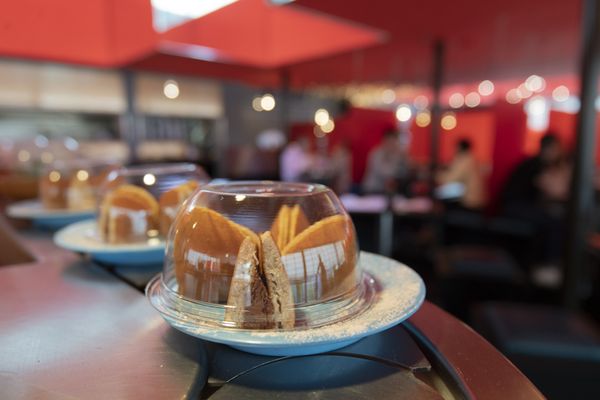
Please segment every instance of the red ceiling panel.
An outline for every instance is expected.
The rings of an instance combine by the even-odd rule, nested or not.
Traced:
[[[153,53],[159,35],[154,30],[152,23],[152,11],[150,5],[150,0],[105,0],[107,7],[107,11],[110,17],[110,22],[111,26],[109,40],[114,64],[119,65],[126,65],[133,59],[138,59]]]
[[[450,1],[424,0],[411,2],[378,0],[365,1],[321,0],[297,0],[291,7],[306,7],[381,29],[389,33],[389,40],[385,45],[295,65],[291,70],[296,86],[304,86],[316,83],[341,83],[351,81],[391,80],[398,82],[429,81],[431,62],[431,43],[438,37],[446,43],[445,82],[465,82],[491,78],[506,78],[525,77],[531,73],[546,74],[574,72],[578,61],[579,39],[580,1],[544,0],[499,0],[495,1],[463,0]]]
[[[275,68],[352,49],[364,47],[378,43],[384,36],[374,29],[346,23],[322,14],[289,7],[273,6],[262,0],[241,0],[235,3],[203,17],[190,21],[163,34],[162,38],[168,41],[199,45],[218,50],[224,60],[232,63],[264,68]]]
[[[109,65],[111,58],[107,39],[109,35],[105,0],[87,0],[78,6],[73,0],[21,0],[3,2],[0,14],[0,54],[8,56],[45,59],[99,65]]]
[[[118,66],[152,50],[156,41],[156,35],[152,27],[150,0],[87,0],[83,1],[71,0],[20,0],[3,3],[0,15],[0,55],[7,56],[77,63],[98,66]]]
[[[491,1],[469,0],[444,1],[440,0],[402,1],[370,0],[298,0],[290,5],[272,8],[263,0],[243,0],[162,35],[155,34],[153,27],[150,0],[18,0],[4,3],[0,15],[0,56],[22,57],[110,67],[131,67],[244,80],[249,83],[271,85],[280,81],[275,67],[285,66],[295,87],[365,81],[425,82],[429,80],[431,65],[431,42],[438,37],[446,42],[445,83],[471,82],[486,78],[522,78],[532,73],[548,75],[574,72],[578,61],[580,1],[544,0],[499,0]],[[172,43],[199,45],[214,49],[219,62],[212,64],[174,55],[187,55]],[[385,32],[386,43],[359,50],[349,48],[364,47],[380,38],[379,32]],[[378,30],[358,29],[367,26]]]

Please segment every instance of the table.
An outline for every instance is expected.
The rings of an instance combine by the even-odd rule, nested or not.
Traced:
[[[519,371],[486,341],[462,323],[428,302],[405,324],[366,339],[335,353],[302,358],[282,359],[254,356],[187,336],[169,327],[151,307],[140,291],[135,288],[143,274],[127,278],[128,272],[108,270],[86,259],[54,246],[49,234],[25,231],[15,235],[0,219],[0,229],[19,244],[2,250],[6,253],[26,250],[33,258],[0,267],[0,397],[11,399],[113,398],[117,399],[228,398],[244,393],[245,398],[266,398],[280,395],[290,399],[318,391],[320,398],[369,398],[375,395],[381,398],[397,397],[402,394],[415,398],[539,399],[544,397]],[[287,382],[275,376],[278,371],[291,371],[281,376],[297,379]],[[321,382],[323,371],[330,374],[327,386]]]
[[[377,253],[391,258],[394,248],[394,219],[398,217],[409,217],[413,216],[426,217],[430,217],[434,215],[435,209],[433,201],[426,197],[407,198],[399,195],[395,195],[391,197],[383,195],[372,195],[360,196],[352,194],[345,194],[340,196],[340,200],[349,214],[355,219],[363,217],[371,218],[376,220],[377,230]]]

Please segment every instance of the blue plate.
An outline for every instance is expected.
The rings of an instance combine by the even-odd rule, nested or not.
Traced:
[[[7,215],[13,218],[26,219],[31,220],[36,227],[52,230],[57,230],[73,223],[91,218],[95,216],[95,210],[59,210],[45,209],[40,200],[28,200],[10,204],[7,208]]]
[[[55,245],[76,252],[89,254],[93,260],[107,264],[123,266],[144,266],[162,264],[164,259],[165,247],[165,242],[157,238],[150,239],[146,242],[126,244],[108,244],[101,241],[97,234],[97,227],[96,220],[92,219],[75,223],[68,226],[55,233],[54,238]]]
[[[337,323],[309,329],[297,329],[288,331],[235,329],[199,323],[203,316],[187,314],[183,300],[173,295],[172,291],[164,285],[161,274],[157,275],[147,286],[146,294],[152,304],[169,324],[180,331],[205,340],[225,344],[242,351],[261,355],[276,356],[290,356],[315,354],[335,350],[349,345],[363,338],[377,333],[399,324],[416,312],[425,299],[425,286],[419,275],[408,267],[392,259],[361,251],[360,262],[366,282],[374,297],[371,306],[357,315]]]

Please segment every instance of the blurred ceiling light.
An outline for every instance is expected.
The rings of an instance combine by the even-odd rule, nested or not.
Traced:
[[[445,130],[450,130],[454,129],[457,125],[457,122],[456,117],[454,113],[447,113],[442,116],[441,121],[441,127]]]
[[[252,100],[252,107],[255,111],[259,112],[263,111],[261,104],[261,98],[259,95]]]
[[[50,181],[51,182],[55,183],[59,181],[61,179],[61,175],[59,171],[54,170],[49,173],[48,177]]]
[[[463,106],[465,102],[465,98],[462,94],[457,92],[458,93],[453,93],[449,98],[449,103],[450,107],[455,108],[459,108]]]
[[[527,78],[525,82],[525,86],[529,91],[534,92],[538,92],[542,91],[545,87],[545,80],[541,77],[537,75],[532,75]]]
[[[89,173],[85,170],[79,170],[76,174],[76,178],[80,181],[84,181],[88,180],[89,176]]]
[[[418,113],[417,114],[415,120],[417,126],[422,127],[427,127],[431,122],[431,116],[430,112],[426,111],[422,111]]]
[[[283,132],[277,129],[267,129],[259,134],[256,139],[256,144],[259,149],[266,150],[275,150],[283,147],[287,141],[286,137]]]
[[[416,109],[421,110],[423,110],[427,108],[429,104],[429,102],[428,98],[424,95],[419,95],[414,99],[413,103]]]
[[[173,14],[185,16],[192,18],[198,18],[208,14],[237,1],[238,0],[204,0],[200,1],[180,0],[151,0],[153,8]]]
[[[53,162],[54,160],[54,156],[52,153],[45,151],[41,153],[40,158],[43,164],[49,164]]]
[[[465,97],[465,104],[469,107],[471,108],[476,107],[480,104],[481,100],[480,95],[476,92],[469,92]]]
[[[546,99],[542,96],[538,95],[531,98],[525,105],[525,109],[527,116],[527,125],[531,130],[539,132],[544,131],[548,128],[549,120],[549,108]]]
[[[579,98],[575,96],[569,96],[566,100],[553,103],[553,109],[559,111],[567,113],[573,114],[577,113],[580,109],[581,104]]]
[[[19,161],[24,162],[25,162],[29,161],[31,157],[30,153],[26,150],[20,150],[17,156]]]
[[[383,103],[387,104],[391,104],[396,100],[396,96],[395,92],[391,89],[385,89],[382,93],[381,98]]]
[[[163,92],[165,96],[169,99],[175,99],[179,96],[180,92],[179,87],[177,81],[173,80],[166,80],[163,86]]]
[[[478,86],[478,91],[480,95],[484,96],[488,96],[494,93],[494,85],[492,81],[488,80],[483,80]]]
[[[513,88],[508,91],[506,95],[506,101],[511,104],[516,104],[520,102],[521,101],[521,97],[520,97],[517,89]]]
[[[263,95],[260,102],[261,108],[265,111],[270,111],[274,109],[276,105],[276,102],[274,96],[268,93]]]
[[[147,185],[148,186],[154,185],[156,181],[156,176],[150,173],[148,173],[143,176],[143,183]]]
[[[323,126],[330,120],[330,116],[327,110],[325,109],[319,109],[315,112],[314,119],[315,123],[319,126]]]
[[[147,235],[150,239],[148,241],[149,244],[155,243],[154,240],[158,240],[158,243],[160,243],[160,239],[159,239],[156,237],[160,234],[159,230],[155,229],[150,229],[147,231]]]
[[[528,101],[525,106],[527,112],[533,115],[541,115],[545,113],[547,109],[547,105],[546,101],[544,97],[537,95],[539,96],[535,96]]]
[[[518,86],[517,91],[518,96],[522,99],[524,99],[528,98],[532,95],[532,91],[528,89],[524,83],[523,83]]]
[[[65,148],[71,151],[75,151],[79,148],[79,144],[77,140],[71,137],[66,137],[63,142]]]
[[[409,121],[412,115],[412,111],[410,107],[406,104],[402,104],[400,105],[399,105],[396,111],[396,118],[401,122],[405,122]]]
[[[561,85],[557,87],[552,91],[552,96],[555,101],[560,102],[564,102],[568,100],[570,95],[570,91],[569,90],[566,86],[562,85]]]
[[[333,120],[329,119],[325,124],[321,126],[321,130],[326,133],[330,133],[334,130],[335,126],[335,124]]]
[[[165,31],[188,20],[198,18],[211,13],[235,2],[238,0],[204,0],[200,1],[180,0],[151,0],[153,11],[153,22],[156,29],[160,31]]]
[[[49,144],[49,139],[42,135],[37,135],[34,140],[35,146],[39,148],[44,148],[48,146]]]
[[[235,196],[235,200],[239,202],[240,202],[246,199],[246,195],[240,194],[239,194]]]

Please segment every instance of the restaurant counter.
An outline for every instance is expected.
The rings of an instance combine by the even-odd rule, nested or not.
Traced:
[[[309,395],[325,399],[370,398],[426,398],[535,399],[543,397],[524,375],[486,341],[464,324],[430,303],[425,302],[419,311],[405,323],[334,352],[314,356],[273,358],[246,354],[222,345],[213,344],[188,336],[173,329],[154,311],[140,290],[151,275],[159,270],[144,271],[100,266],[81,256],[56,247],[49,233],[24,230],[17,234],[0,218],[0,299],[0,398],[12,399],[112,398],[116,399],[233,398],[305,398]]]

